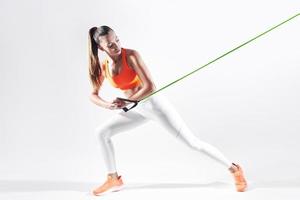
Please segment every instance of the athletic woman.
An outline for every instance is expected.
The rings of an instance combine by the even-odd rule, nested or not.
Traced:
[[[121,47],[120,41],[114,30],[107,26],[89,28],[89,76],[93,89],[90,99],[93,103],[104,108],[112,110],[118,110],[115,115],[101,123],[95,130],[96,137],[99,142],[104,159],[107,171],[107,178],[105,182],[93,190],[93,195],[99,195],[111,191],[117,191],[124,185],[121,177],[117,172],[114,151],[114,147],[111,138],[114,135],[136,127],[150,120],[157,122],[164,127],[170,133],[192,149],[203,153],[210,157],[222,165],[232,173],[235,181],[236,190],[240,192],[245,191],[247,184],[241,166],[235,163],[230,162],[217,148],[201,140],[189,129],[184,121],[174,108],[167,98],[160,94],[156,94],[151,96],[145,101],[139,104],[131,110],[125,112],[121,109],[128,105],[127,101],[117,98],[110,102],[106,101],[99,96],[99,90],[105,78],[115,87],[123,91],[127,99],[139,101],[155,91],[156,87],[147,68],[138,51],[131,49]],[[106,58],[100,63],[98,56],[98,49],[106,53]]]

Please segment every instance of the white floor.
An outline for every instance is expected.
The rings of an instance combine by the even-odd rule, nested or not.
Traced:
[[[137,199],[142,200],[164,199],[181,200],[187,197],[189,200],[198,199],[206,200],[213,199],[220,199],[224,200],[228,199],[232,200],[237,199],[247,199],[251,200],[268,199],[277,200],[281,199],[288,200],[300,200],[300,182],[264,182],[257,183],[249,182],[249,186],[247,191],[242,193],[235,191],[233,184],[222,182],[217,182],[205,184],[187,183],[127,183],[122,191],[110,193],[102,196],[92,196],[90,193],[90,189],[98,185],[98,183],[62,182],[36,181],[0,181],[0,200],[62,200],[60,199],[69,200],[108,199],[118,200],[119,199],[123,200],[128,199],[132,200]]]

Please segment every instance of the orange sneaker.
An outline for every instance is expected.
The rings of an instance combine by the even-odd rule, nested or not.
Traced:
[[[231,164],[235,166],[235,169],[231,168],[230,170],[233,175],[233,176],[235,180],[236,190],[239,192],[243,192],[245,191],[247,187],[247,183],[244,176],[243,171],[240,165],[233,163]]]
[[[97,196],[101,195],[105,193],[118,191],[122,188],[123,184],[123,182],[120,175],[117,179],[112,179],[114,178],[110,175],[107,175],[107,180],[101,185],[97,188],[93,190],[93,194],[96,196]]]

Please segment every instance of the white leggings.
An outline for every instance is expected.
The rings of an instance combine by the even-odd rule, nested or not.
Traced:
[[[112,173],[117,172],[114,151],[114,147],[111,138],[114,135],[134,128],[150,120],[157,122],[167,129],[166,130],[192,149],[204,153],[221,164],[228,168],[233,164],[215,147],[201,140],[191,132],[181,117],[176,111],[173,106],[163,94],[155,94],[145,101],[140,102],[135,108],[126,112],[122,110],[117,110],[117,113],[107,120],[102,123],[94,130],[98,141],[100,142],[100,146],[108,173]]]

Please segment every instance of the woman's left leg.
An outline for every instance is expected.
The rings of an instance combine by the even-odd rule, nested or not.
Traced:
[[[231,162],[215,147],[199,139],[188,127],[177,111],[175,109],[172,104],[168,101],[166,97],[162,96],[155,96],[157,97],[152,97],[151,102],[152,107],[146,111],[151,113],[154,120],[158,122],[163,126],[177,138],[185,144],[194,150],[199,151],[204,153],[211,158],[223,165],[228,169],[232,166],[232,162]]]

